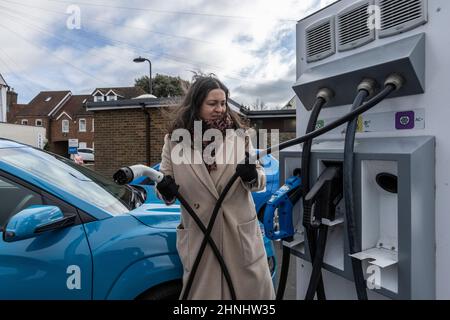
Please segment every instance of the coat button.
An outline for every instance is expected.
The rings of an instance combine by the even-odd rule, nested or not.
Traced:
[[[200,207],[201,206],[197,203],[195,203],[194,206],[195,209],[199,209]]]

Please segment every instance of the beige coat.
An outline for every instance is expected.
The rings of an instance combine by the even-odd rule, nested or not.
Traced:
[[[265,189],[266,180],[263,168],[257,163],[258,180],[253,186],[245,185],[239,177],[224,200],[222,207],[216,219],[211,235],[223,257],[228,268],[236,293],[237,299],[266,300],[275,299],[274,289],[268,266],[263,240],[251,192]],[[167,134],[163,149],[160,169],[164,174],[173,176],[176,182],[180,187],[179,191],[195,211],[206,227],[209,222],[213,209],[220,194],[230,178],[235,172],[236,164],[217,164],[217,169],[209,174],[205,164],[174,164],[171,160],[171,153],[173,148],[177,143],[171,141]],[[198,269],[188,299],[213,299],[218,300],[231,298],[227,284],[213,251],[207,246]],[[183,291],[204,236],[194,221],[183,207],[181,213],[181,222],[177,229],[177,249],[184,268],[183,283]],[[243,139],[235,134],[229,137],[218,151],[216,155],[218,159],[225,153],[229,160],[237,154],[233,148],[235,139]],[[200,151],[193,151],[192,155],[196,152],[199,157]],[[187,162],[187,154],[182,153]]]

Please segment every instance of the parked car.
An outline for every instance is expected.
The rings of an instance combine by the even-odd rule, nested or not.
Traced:
[[[94,162],[95,160],[95,154],[94,149],[90,148],[79,148],[77,152],[78,152],[78,155],[82,158],[84,162]]]
[[[0,250],[0,299],[178,299],[181,287],[182,266],[176,250],[175,228],[179,224],[180,214],[179,205],[167,206],[155,197],[153,185],[135,185],[119,186],[99,174],[68,159],[12,141],[0,139]],[[274,252],[270,240],[264,239],[272,275],[275,271]]]

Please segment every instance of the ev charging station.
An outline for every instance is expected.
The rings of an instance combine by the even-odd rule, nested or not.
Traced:
[[[450,38],[447,34],[449,27],[450,2],[446,0],[341,0],[299,21],[297,25],[297,79],[293,88],[297,95],[297,137],[305,134],[314,101],[319,91],[325,88],[334,93],[320,113],[315,127],[322,127],[350,112],[360,82],[370,78],[375,84],[375,94],[382,89],[387,77],[395,73],[403,79],[403,87],[358,118],[356,138],[354,143],[353,188],[355,230],[358,252],[349,252],[344,198],[335,204],[335,215],[332,220],[322,219],[321,223],[327,226],[328,233],[321,271],[326,299],[357,299],[353,282],[352,259],[360,261],[367,284],[368,299],[450,299],[450,232],[450,171],[447,164],[450,158],[449,117]],[[346,124],[313,140],[308,176],[313,185],[329,165],[342,167],[344,159]],[[304,299],[312,269],[310,250],[302,221],[304,212],[302,203],[298,201],[293,211],[295,233],[292,241],[283,243],[296,258],[297,298]],[[301,168],[302,145],[280,151],[280,181],[285,181]]]

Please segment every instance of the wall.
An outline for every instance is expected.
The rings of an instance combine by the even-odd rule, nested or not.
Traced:
[[[110,178],[116,170],[121,167],[137,164],[146,164],[146,150],[145,146],[146,136],[146,117],[143,110],[139,109],[125,109],[127,110],[99,111],[95,111],[95,170]],[[161,108],[149,108],[151,120],[150,161],[151,165],[160,162],[161,152],[167,127],[169,120],[167,116]]]
[[[21,143],[28,144],[35,147],[43,148],[45,143],[46,136],[46,132],[45,128],[41,127],[28,126],[22,125],[18,125],[6,123],[0,123],[0,138],[4,138],[13,140]]]

